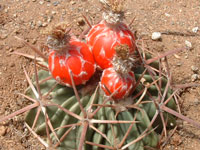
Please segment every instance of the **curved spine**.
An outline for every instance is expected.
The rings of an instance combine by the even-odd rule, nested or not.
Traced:
[[[94,132],[94,134],[92,138],[92,142],[96,143],[97,144],[101,144],[103,140],[103,136],[98,133],[99,132]],[[98,111],[97,115],[98,119],[103,120],[105,120],[105,108],[103,107]],[[106,126],[106,124],[98,124],[98,125],[97,129],[103,133],[105,134]],[[98,103],[101,104],[103,103],[103,97],[101,96],[99,96]],[[100,148],[96,146],[92,146],[92,150],[97,150]]]
[[[119,135],[117,127],[117,124],[108,124],[107,127],[109,131],[109,133],[107,135],[108,138],[111,143],[110,144],[107,140],[106,143],[113,147],[117,146],[115,145],[119,143],[120,139],[117,138],[119,138],[118,134]],[[109,107],[105,107],[105,116],[107,120],[116,120],[115,117],[114,111],[113,109]]]
[[[140,135],[137,128],[136,124],[134,124],[126,140],[126,144],[127,144],[137,139]],[[122,120],[133,121],[134,119],[130,112],[127,109],[126,111],[120,112],[118,115],[118,120]],[[128,147],[129,149],[130,150],[144,150],[144,146],[142,141],[141,140],[133,144]],[[125,135],[130,125],[131,124],[120,124],[121,130],[122,130],[124,135]]]
[[[136,120],[140,122],[137,123],[137,127],[141,135],[147,128],[149,132],[151,129],[152,131],[152,129],[151,125],[149,128],[150,123],[151,123],[147,114],[145,111],[143,111],[142,110],[144,110],[143,105],[141,104],[138,106],[141,108],[141,111],[139,111],[135,112],[134,115],[136,115]],[[156,132],[154,131],[153,131],[147,135],[142,139],[145,146],[146,145],[152,147],[156,147],[159,141],[159,138]]]
[[[65,113],[60,109],[57,109],[56,113],[50,118],[50,122],[51,122],[54,128],[59,127],[59,126],[61,122],[60,117],[64,116]],[[77,97],[73,96],[66,101],[64,102],[66,103],[63,103],[62,107],[66,109],[68,109],[73,105],[76,103],[76,98]],[[46,124],[45,122],[43,123],[39,126],[37,127],[36,132],[39,134],[44,134],[45,131],[46,133]]]

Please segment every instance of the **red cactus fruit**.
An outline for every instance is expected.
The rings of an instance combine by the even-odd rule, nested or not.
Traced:
[[[109,96],[110,95],[115,92],[116,92],[113,96],[114,100],[119,100],[124,98],[130,94],[136,82],[135,79],[134,73],[131,70],[128,74],[124,75],[124,76],[116,72],[114,68],[112,67],[104,70],[101,79],[101,87],[105,93],[105,94]]]
[[[120,23],[110,26],[106,21],[102,21],[102,22],[92,27],[92,28],[87,36],[87,42],[90,47],[91,47],[94,57],[95,60],[98,66],[100,66],[100,68],[104,69],[112,66],[112,62],[111,64],[112,59],[115,54],[115,52],[114,47],[115,47],[122,44],[126,44],[129,46],[130,50],[130,52],[133,52],[135,49],[135,38],[133,34],[125,24],[120,22]]]
[[[87,45],[87,44],[77,40],[72,40],[68,41],[67,46],[63,48],[60,50],[52,50],[49,55],[49,59],[48,61],[49,65],[49,69],[52,75],[59,83],[69,86],[73,85],[70,77],[70,71],[71,71],[75,84],[75,85],[84,84],[88,81],[95,71],[95,65],[93,56]]]

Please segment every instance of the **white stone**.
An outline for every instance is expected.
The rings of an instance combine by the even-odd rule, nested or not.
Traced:
[[[198,27],[194,27],[192,30],[192,32],[197,33],[199,29]]]
[[[50,12],[53,14],[51,15],[54,15],[58,12],[55,11]]]
[[[42,5],[44,4],[44,1],[40,1],[39,4]]]
[[[37,22],[38,27],[42,27],[42,22],[40,21]]]
[[[192,67],[191,65],[191,70],[194,72],[198,72],[199,68],[198,70],[198,67],[193,65]]]
[[[0,136],[4,136],[6,133],[7,128],[4,126],[0,126]]]
[[[170,17],[171,15],[167,13],[165,13],[165,16]]]
[[[197,74],[193,74],[191,77],[191,81],[193,82],[197,80],[198,78],[199,80],[199,75]]]
[[[152,38],[151,36],[152,40],[157,40],[161,39],[161,33],[159,32],[153,32],[152,34]]]
[[[185,44],[188,49],[192,49],[192,43],[189,41],[185,40]]]

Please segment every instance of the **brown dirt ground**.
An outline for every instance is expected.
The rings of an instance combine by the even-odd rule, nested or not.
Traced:
[[[23,38],[36,46],[40,45],[45,41],[45,37],[39,33],[47,27],[62,21],[68,21],[73,27],[73,34],[78,35],[87,28],[87,24],[81,26],[77,23],[83,13],[93,23],[98,23],[101,19],[101,10],[97,0],[24,0],[1,0],[0,3],[0,116],[13,112],[27,105],[27,101],[16,93],[23,93],[27,86],[23,69],[24,66],[30,75],[33,71],[33,62],[20,56],[10,54],[14,51],[30,54],[34,54],[31,50],[18,41],[15,36]],[[128,23],[135,17],[135,19],[131,27],[133,31],[137,31],[137,37],[143,40],[145,48],[156,53],[160,53],[185,46],[185,40],[191,41],[193,49],[189,50],[185,50],[177,54],[176,57],[173,55],[169,57],[169,62],[173,77],[173,83],[187,83],[191,82],[191,76],[193,72],[190,67],[193,65],[200,68],[200,36],[162,35],[162,41],[151,41],[151,33],[157,31],[163,32],[168,31],[173,31],[183,33],[191,32],[192,28],[200,26],[200,1],[198,0],[151,0],[127,0],[128,4],[126,8],[126,18],[125,22]],[[23,121],[23,116],[20,116],[0,124],[0,150],[18,150],[31,149],[35,150],[42,149],[37,140],[33,138],[24,126]],[[171,139],[165,148],[167,150],[185,150],[189,149],[196,150],[200,150],[200,130],[185,122],[183,124]],[[182,113],[187,116],[199,122],[200,122],[200,88],[188,88],[182,92],[181,97],[183,102]],[[40,20],[43,26],[39,28]],[[195,83],[199,83],[198,79]]]

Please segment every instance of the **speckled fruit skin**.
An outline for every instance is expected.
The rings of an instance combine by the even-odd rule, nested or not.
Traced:
[[[109,96],[112,92],[113,94],[117,89],[118,91],[113,96],[114,100],[118,100],[122,99],[126,96],[127,96],[131,93],[134,86],[136,82],[135,79],[134,73],[131,70],[126,76],[122,76],[119,74],[111,67],[104,70],[102,75],[100,83],[101,83],[101,87],[107,96]],[[105,87],[106,85],[107,89]],[[111,93],[109,93],[110,91]],[[108,91],[109,89],[109,92]]]
[[[71,70],[75,84],[76,85],[85,84],[95,72],[95,64],[93,56],[87,45],[87,44],[77,40],[71,40],[70,42],[69,40],[69,45],[66,49],[66,51],[58,52],[54,50],[51,51],[49,55],[48,63],[49,65],[49,69],[53,77],[61,84],[67,85],[68,86],[72,86],[72,84],[69,71]]]
[[[111,67],[112,65],[111,61],[115,53],[115,46],[123,44],[127,44],[129,46],[130,50],[130,52],[134,51],[136,46],[135,45],[135,38],[133,34],[125,24],[121,23],[112,27],[108,25],[105,21],[101,21],[100,23],[92,27],[92,28],[88,34],[87,37],[87,42],[90,47],[91,47],[94,57],[95,60],[98,66],[103,69]]]

